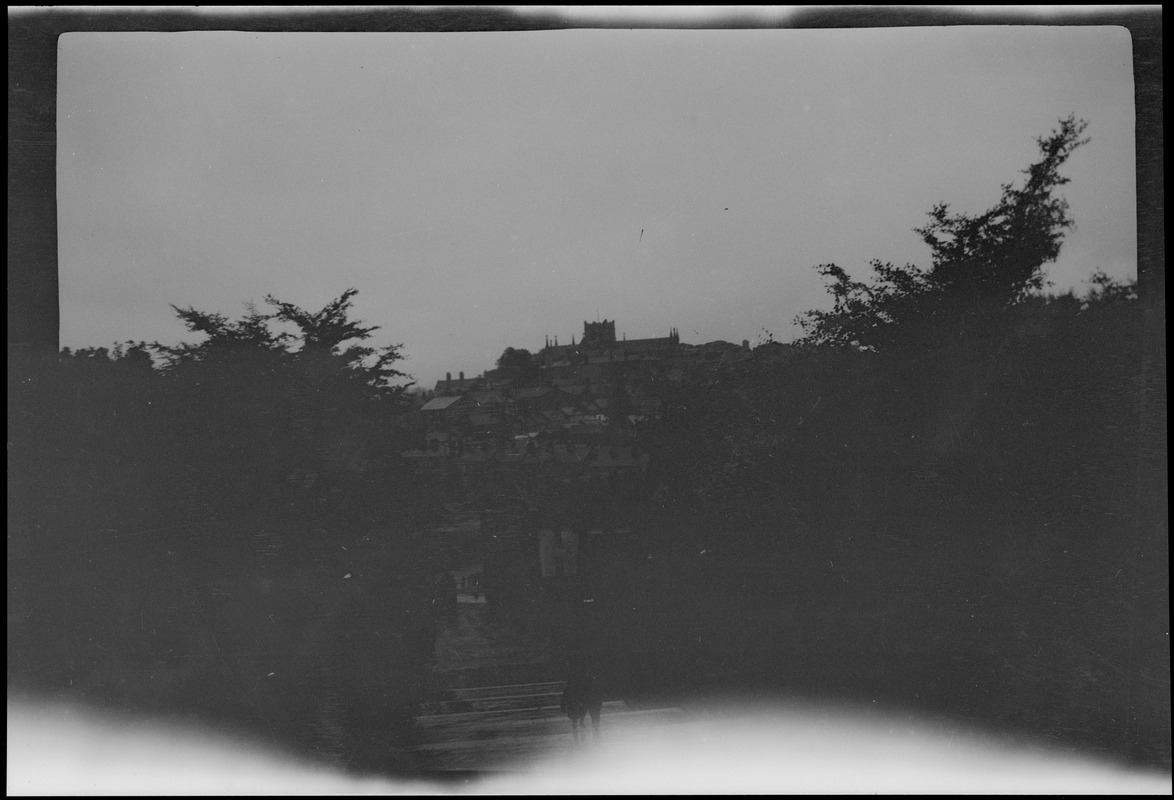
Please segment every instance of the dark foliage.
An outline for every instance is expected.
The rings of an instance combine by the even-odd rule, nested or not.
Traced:
[[[534,357],[530,350],[507,347],[497,361],[496,366],[500,368],[513,367],[528,367],[534,365]]]
[[[645,440],[654,457],[652,502],[658,519],[679,531],[699,528],[699,537],[683,536],[674,575],[705,597],[689,611],[669,661],[696,664],[694,678],[729,673],[803,687],[874,687],[910,704],[934,703],[954,713],[1169,765],[1169,653],[1161,634],[1169,600],[1165,536],[1150,529],[1137,493],[1163,444],[1143,436],[1146,405],[1162,401],[1165,386],[1146,353],[1145,321],[1135,285],[1093,275],[1088,295],[1044,296],[1044,265],[1055,258],[1072,220],[1054,190],[1066,182],[1057,171],[1081,140],[1084,124],[1070,118],[1040,144],[1042,155],[1019,190],[1005,185],[998,206],[974,218],[937,207],[920,233],[934,256],[930,270],[876,264],[873,284],[858,283],[833,264],[820,268],[832,280],[833,310],[806,315],[807,338],[792,346],[766,342],[747,360],[683,388]]]
[[[989,329],[989,313],[1029,296],[1045,287],[1044,267],[1058,256],[1065,231],[1073,226],[1066,201],[1055,192],[1069,181],[1059,172],[1074,150],[1089,140],[1080,138],[1088,124],[1070,115],[1048,136],[1037,139],[1042,157],[1023,172],[1027,176],[1022,186],[1003,184],[999,203],[979,215],[952,213],[946,203],[937,204],[929,213],[930,222],[915,231],[930,248],[932,264],[928,269],[909,264],[899,267],[880,261],[872,261],[873,283],[855,281],[837,264],[819,265],[818,271],[827,279],[834,302],[832,311],[811,311],[799,318],[810,344],[853,345],[869,349],[880,349],[946,335],[952,338]]]
[[[399,346],[373,348],[366,344],[375,329],[350,320],[351,289],[314,314],[270,297],[271,315],[250,307],[240,320],[190,308],[176,308],[180,320],[203,340],[170,347],[133,342],[124,347],[64,351],[56,361],[10,364],[9,459],[9,683],[89,701],[188,714],[239,724],[353,766],[394,768],[387,755],[407,733],[407,712],[422,691],[420,678],[432,657],[435,611],[432,555],[414,532],[432,510],[429,487],[399,467],[396,419],[403,409]],[[354,626],[379,633],[378,641],[344,634]],[[370,674],[354,675],[355,664],[365,664]],[[296,333],[274,332],[284,322]]]

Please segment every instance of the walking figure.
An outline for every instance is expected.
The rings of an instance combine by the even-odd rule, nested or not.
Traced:
[[[593,738],[599,739],[599,727],[602,704],[602,697],[597,687],[594,674],[586,671],[573,671],[568,677],[560,704],[560,710],[568,716],[572,724],[572,737],[575,742],[585,741],[586,737],[583,729],[585,718],[589,713],[591,718]]]

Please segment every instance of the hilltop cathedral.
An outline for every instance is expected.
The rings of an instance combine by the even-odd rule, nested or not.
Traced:
[[[600,322],[584,322],[583,337],[577,345],[573,337],[570,345],[559,345],[557,339],[552,343],[548,337],[543,348],[537,355],[540,364],[545,367],[556,366],[563,362],[588,360],[592,362],[607,361],[622,361],[664,357],[676,351],[680,343],[678,332],[674,327],[666,337],[629,340],[625,338],[616,340],[615,320],[604,320]]]

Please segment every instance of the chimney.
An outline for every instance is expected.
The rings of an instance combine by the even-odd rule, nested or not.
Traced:
[[[745,339],[743,340],[742,341],[742,348],[748,350],[750,349],[750,345],[749,340]]]
[[[459,371],[459,379],[460,381],[464,381],[464,374],[462,370],[460,373]]]
[[[451,373],[452,372],[446,372],[446,381],[450,382],[452,380]]]

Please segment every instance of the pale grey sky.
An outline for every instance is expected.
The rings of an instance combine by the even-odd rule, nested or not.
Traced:
[[[1050,275],[1059,290],[1081,285],[1097,267],[1119,277],[1136,277],[1133,81],[1129,32],[1119,27],[983,26],[846,30],[581,30],[503,33],[66,33],[59,44],[58,164],[62,345],[99,346],[130,338],[175,342],[187,336],[168,303],[236,315],[268,294],[314,309],[354,285],[357,317],[382,326],[377,343],[404,343],[404,369],[427,387],[447,371],[479,374],[508,346],[538,349],[547,334],[568,342],[588,319],[609,318],[631,338],[663,335],[676,326],[685,342],[756,340],[764,328],[780,340],[792,339],[796,314],[829,304],[814,265],[832,261],[863,277],[870,258],[928,264],[928,251],[912,231],[939,200],[965,211],[985,210],[1036,156],[1035,140],[1071,112],[1089,121],[1090,143],[1073,154],[1064,191],[1077,224]]]

